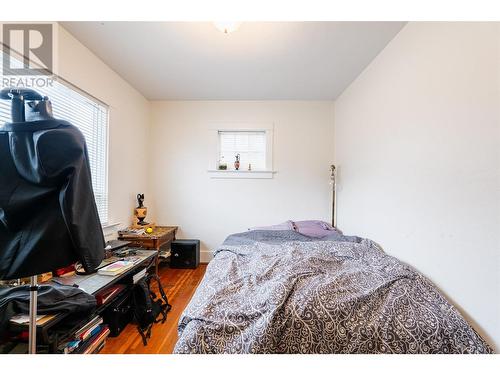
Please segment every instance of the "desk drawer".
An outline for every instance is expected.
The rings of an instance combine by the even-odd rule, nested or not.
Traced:
[[[154,249],[156,248],[154,239],[143,239],[141,240],[126,240],[131,242],[130,247],[137,247],[147,249]]]

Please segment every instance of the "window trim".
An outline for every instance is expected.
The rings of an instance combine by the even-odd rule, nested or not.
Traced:
[[[264,124],[260,123],[224,123],[220,124],[211,124],[209,131],[208,140],[210,157],[208,171],[210,178],[227,179],[255,179],[272,178],[276,172],[273,168],[273,153],[274,131],[274,123],[268,123]],[[217,165],[220,153],[220,141],[219,132],[265,132],[266,138],[266,168],[263,170],[254,170],[250,171],[246,170],[218,170]]]
[[[110,211],[109,178],[109,169],[110,147],[109,149],[110,141],[110,106],[106,104],[102,105],[106,108],[106,139],[104,164],[104,173],[105,179],[104,184],[105,188],[104,188],[106,196],[106,222],[101,223],[103,230],[110,226],[116,225],[111,222],[110,217]]]

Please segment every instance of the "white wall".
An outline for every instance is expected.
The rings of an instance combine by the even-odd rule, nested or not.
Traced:
[[[343,232],[369,237],[381,244],[387,252],[416,267],[440,287],[488,341],[500,349],[500,121],[500,28],[498,23],[409,23],[335,102],[335,155],[339,170],[338,223]]]
[[[216,249],[229,234],[242,231],[252,226],[274,224],[290,219],[308,219],[313,218],[330,220],[329,166],[333,159],[333,102],[269,101],[161,101],[152,103],[152,123],[149,156],[153,166],[151,180],[158,223],[180,225],[180,238],[196,238],[202,240],[202,262],[210,259],[208,252]],[[211,179],[207,172],[209,160],[213,153],[208,142],[208,130],[217,122],[256,123],[274,123],[274,168],[277,172],[272,179]]]
[[[145,98],[62,27],[60,26],[58,32],[59,75],[71,83],[96,97],[110,106],[109,119],[109,162],[108,166],[109,222],[114,223],[120,222],[124,225],[130,225],[136,203],[135,197],[137,193],[142,192],[146,194],[146,205],[150,197],[148,167],[150,158],[147,151],[149,139],[149,103]]]

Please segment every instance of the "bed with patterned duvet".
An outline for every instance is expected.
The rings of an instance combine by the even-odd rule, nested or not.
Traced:
[[[253,230],[229,236],[216,251],[196,292],[180,318],[178,328],[179,338],[173,353],[491,353],[492,349],[474,330],[428,279],[410,266],[387,254],[372,240],[346,236],[335,230],[321,238],[312,238],[291,230]]]

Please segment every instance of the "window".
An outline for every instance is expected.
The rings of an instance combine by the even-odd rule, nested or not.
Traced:
[[[208,138],[208,144],[211,150],[208,171],[210,178],[221,178],[225,179],[240,178],[248,179],[263,178],[273,178],[274,173],[272,159],[273,154],[272,150],[273,140],[273,124],[233,124],[216,125],[209,129]],[[239,170],[235,170],[235,157],[239,154],[240,160],[240,165]],[[226,165],[226,168],[220,168],[221,163]],[[248,169],[251,164],[251,170]]]
[[[40,93],[49,97],[52,103],[54,115],[57,118],[67,120],[79,129],[85,137],[88,150],[92,179],[93,188],[100,219],[103,226],[108,224],[108,205],[107,182],[107,146],[108,108],[97,100],[82,92],[58,81],[54,81],[53,86],[37,89]],[[10,111],[10,102],[5,100],[0,100],[0,123],[11,122]]]
[[[252,170],[266,170],[266,131],[218,131],[219,141],[219,161],[223,161],[227,163],[228,169],[234,169],[234,163],[236,155],[240,155],[240,170],[248,170],[250,165]]]

